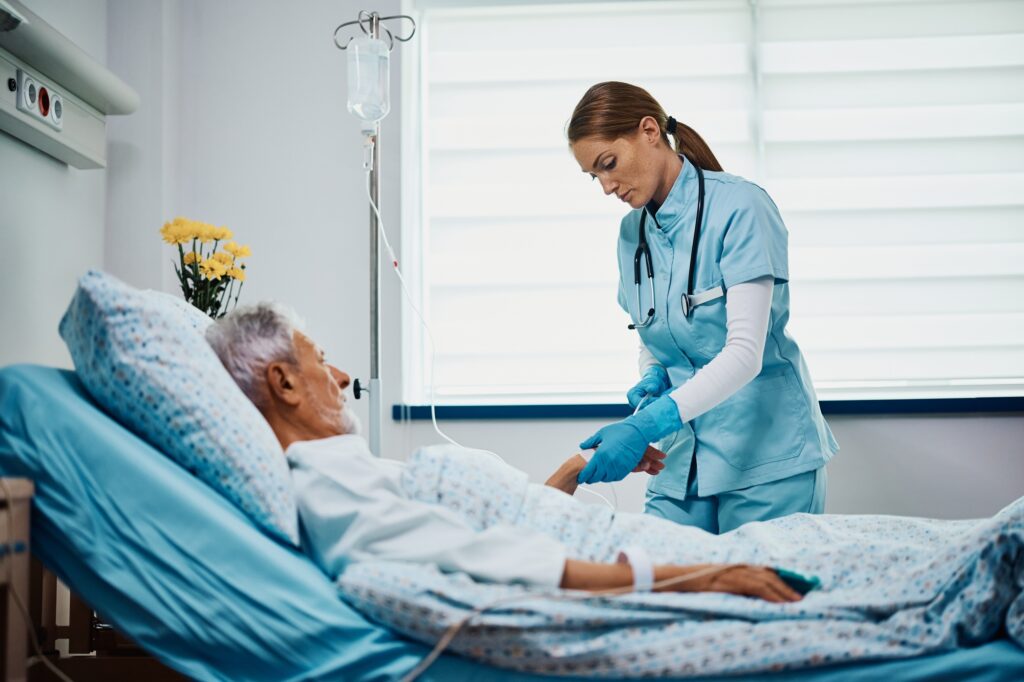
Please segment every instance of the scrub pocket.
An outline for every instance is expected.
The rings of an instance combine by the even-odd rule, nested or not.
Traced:
[[[680,499],[686,498],[687,479],[695,448],[695,439],[693,429],[690,423],[685,423],[682,429],[669,435],[653,446],[666,453],[665,468],[655,476],[649,478],[648,485],[649,491]]]
[[[692,310],[689,322],[692,326],[693,337],[697,351],[709,360],[717,356],[724,348],[727,334],[726,297],[724,296],[697,306]],[[705,289],[710,289],[717,285]]]
[[[757,377],[730,398],[697,420],[701,444],[718,453],[734,469],[745,471],[767,464],[797,457],[802,451],[806,442],[806,425],[809,421],[804,394],[791,372],[780,375]]]

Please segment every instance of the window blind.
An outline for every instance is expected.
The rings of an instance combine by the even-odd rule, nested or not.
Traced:
[[[439,404],[619,402],[636,377],[637,336],[616,303],[616,237],[625,206],[581,173],[566,144],[564,129],[575,103],[592,83],[621,79],[645,87],[676,117],[701,132],[727,171],[755,181],[772,194],[790,231],[791,330],[805,354],[821,398],[956,397],[1024,394],[1024,3],[1007,0],[829,2],[825,0],[695,1],[445,7],[435,2],[415,5],[421,30],[405,104],[407,165],[404,240],[436,345],[433,377]],[[431,357],[425,337],[413,331],[406,343],[406,401],[426,401]]]

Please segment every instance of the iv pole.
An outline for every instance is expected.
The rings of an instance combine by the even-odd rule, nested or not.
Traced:
[[[369,188],[371,202],[369,227],[370,231],[370,364],[369,448],[374,455],[380,456],[380,437],[382,410],[381,382],[379,371],[380,339],[380,328],[379,305],[381,280],[380,275],[379,230],[378,219],[373,206],[379,207],[380,177],[379,171],[380,153],[380,121],[375,121],[373,132],[368,141],[372,146],[372,166],[370,171]],[[370,35],[374,38],[380,39],[380,16],[374,11],[370,16]]]
[[[380,456],[380,442],[382,415],[382,393],[379,367],[380,347],[380,322],[379,307],[381,278],[380,271],[379,227],[377,212],[374,207],[380,208],[380,120],[376,120],[368,130],[364,122],[364,153],[369,151],[371,158],[364,158],[364,167],[369,163],[370,222],[370,378],[368,387],[362,385],[358,378],[353,381],[353,395],[358,400],[364,392],[369,394],[369,448],[374,455]],[[416,24],[412,17],[405,15],[382,17],[376,12],[361,10],[356,20],[343,23],[334,30],[334,42],[339,49],[346,50],[352,38],[342,46],[338,41],[338,33],[343,28],[357,25],[367,36],[380,40],[382,29],[387,37],[389,53],[394,47],[394,41],[408,42],[415,34]],[[395,35],[388,28],[380,26],[382,21],[407,19],[413,26],[408,36]]]

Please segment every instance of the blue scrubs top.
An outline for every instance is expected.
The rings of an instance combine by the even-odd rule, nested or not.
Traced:
[[[694,420],[681,415],[685,427],[657,445],[667,453],[666,468],[649,482],[649,491],[685,500],[689,469],[696,454],[698,494],[702,497],[778,480],[821,467],[839,448],[821,413],[804,358],[786,329],[789,313],[787,231],[773,201],[760,186],[724,172],[705,171],[704,214],[696,263],[694,295],[720,286],[726,291],[736,284],[771,275],[775,279],[768,333],[760,374],[729,398]],[[725,296],[695,307],[687,320],[680,302],[686,292],[699,184],[693,164],[686,160],[664,203],[646,223],[646,233],[654,268],[655,318],[652,324],[638,331],[645,346],[667,370],[674,388],[682,385],[723,350],[726,338]],[[642,208],[623,217],[618,244],[619,304],[635,320],[643,320],[650,305],[648,283],[641,281],[641,310],[637,309],[633,267]]]

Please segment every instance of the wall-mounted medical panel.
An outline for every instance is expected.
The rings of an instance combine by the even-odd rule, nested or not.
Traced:
[[[0,129],[54,157],[72,166],[85,169],[106,167],[105,116],[48,79],[38,74],[4,51],[0,51]]]
[[[16,81],[8,81],[8,90],[13,89],[16,93],[16,105],[18,110],[26,113],[59,131],[63,129],[63,98],[56,88],[34,77],[25,71],[18,69]]]
[[[102,168],[106,166],[106,115],[131,114],[138,106],[138,96],[133,89],[38,16],[15,0],[0,0],[0,129],[65,163],[81,169]]]

